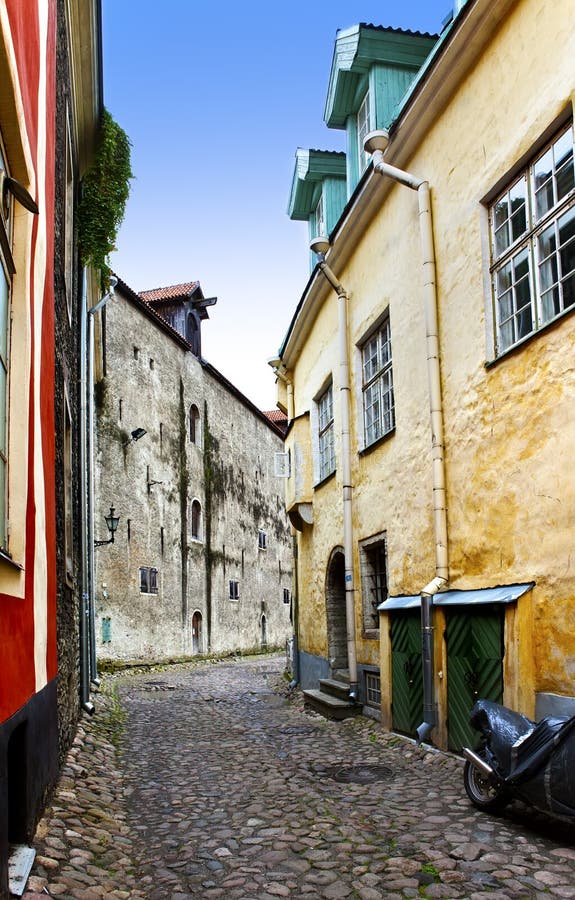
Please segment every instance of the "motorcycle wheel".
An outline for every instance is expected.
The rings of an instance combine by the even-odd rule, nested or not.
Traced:
[[[470,762],[466,761],[464,769],[464,787],[469,798],[475,806],[484,811],[493,812],[499,811],[505,807],[509,801],[509,797],[506,791],[493,784],[491,780],[483,774]]]

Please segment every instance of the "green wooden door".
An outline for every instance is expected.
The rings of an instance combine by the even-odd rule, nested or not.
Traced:
[[[476,699],[487,699],[502,703],[503,688],[503,612],[501,607],[487,606],[469,611],[459,608],[448,611],[446,635],[447,649],[448,701],[448,745],[451,750],[460,751],[463,746],[477,747],[480,737],[469,725],[469,713]]]
[[[397,612],[392,615],[391,622],[392,680],[392,718],[394,730],[415,736],[417,727],[422,722],[423,696],[423,684],[421,654],[421,621],[420,610],[405,612]]]

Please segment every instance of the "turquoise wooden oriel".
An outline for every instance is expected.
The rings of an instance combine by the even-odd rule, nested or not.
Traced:
[[[362,174],[357,128],[357,113],[369,90],[369,114],[370,130],[388,127],[396,116],[399,104],[437,41],[439,36],[370,25],[360,24],[338,32],[335,44],[324,115],[324,119],[328,127],[347,130],[347,196],[351,196]]]
[[[332,231],[342,212],[347,199],[346,182],[346,162],[345,153],[315,150],[306,150],[299,148],[296,152],[296,158],[288,208],[288,214],[291,219],[309,221],[309,239],[316,237],[319,231],[316,214],[319,202],[323,203],[323,233],[327,236]],[[314,261],[310,254],[310,264],[313,269]]]

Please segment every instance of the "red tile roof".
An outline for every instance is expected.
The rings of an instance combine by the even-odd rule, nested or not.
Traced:
[[[186,283],[144,291],[139,292],[140,298],[147,303],[157,301],[176,299],[184,297],[188,297],[198,289],[200,285],[198,280],[192,282]]]
[[[287,417],[285,413],[278,409],[267,411],[263,411],[263,414],[271,421],[276,423],[283,424],[287,423]]]

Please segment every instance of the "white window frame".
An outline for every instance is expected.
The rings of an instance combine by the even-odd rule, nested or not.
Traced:
[[[358,158],[359,176],[363,173],[367,167],[370,158],[370,154],[366,153],[363,146],[365,138],[372,129],[371,124],[371,102],[369,87],[358,109],[356,116],[357,146],[358,150]]]
[[[362,380],[362,399],[364,446],[366,448],[372,445],[395,429],[395,412],[390,320],[387,313],[380,323],[360,345]]]
[[[325,202],[324,195],[322,190],[317,204],[314,211],[314,221],[315,237],[327,237],[327,231],[325,209]]]
[[[336,471],[335,440],[334,415],[333,392],[333,385],[331,381],[316,400],[317,412],[318,463],[318,478],[320,482],[327,478]]]
[[[491,276],[495,347],[495,357],[500,356],[530,337],[551,322],[575,308],[575,180],[573,126],[571,122],[568,127],[563,127],[498,194],[488,207],[491,245]]]

